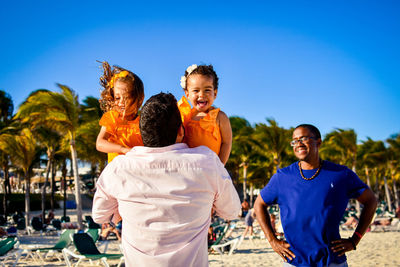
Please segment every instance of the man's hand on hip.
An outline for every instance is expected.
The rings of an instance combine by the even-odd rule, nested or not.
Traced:
[[[270,243],[271,246],[273,250],[281,256],[286,263],[288,259],[291,260],[295,258],[296,257],[293,252],[288,248],[290,248],[290,244],[289,244],[285,241],[276,239],[271,242]]]

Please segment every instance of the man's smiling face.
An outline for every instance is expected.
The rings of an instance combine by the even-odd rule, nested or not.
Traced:
[[[318,155],[318,151],[321,144],[321,139],[316,139],[312,132],[306,128],[300,127],[293,132],[293,137],[292,135],[293,140],[297,142],[295,146],[293,146],[293,150],[296,157],[301,161],[308,161],[308,160],[313,158]],[[309,140],[300,142],[302,141],[299,140],[304,137]]]

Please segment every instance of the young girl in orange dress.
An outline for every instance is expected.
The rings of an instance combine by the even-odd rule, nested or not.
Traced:
[[[133,146],[142,146],[143,144],[139,128],[139,119],[138,112],[144,100],[144,88],[142,80],[135,74],[118,66],[111,67],[107,62],[102,62],[103,74],[100,78],[100,83],[104,89],[101,93],[101,97],[100,101],[102,110],[106,111],[103,115],[99,122],[101,128],[96,141],[96,147],[98,151],[108,153],[108,162],[110,162],[118,155],[127,153]],[[120,214],[116,213],[111,220],[115,224],[121,220]]]
[[[127,153],[132,147],[143,145],[139,129],[139,119],[138,112],[144,98],[144,88],[143,83],[137,75],[129,71],[118,66],[111,67],[107,62],[102,62],[103,74],[100,79],[100,83],[104,89],[101,93],[101,100],[100,98],[101,107],[105,112],[100,120],[101,129],[96,140],[96,147],[98,151],[108,153],[108,162],[111,162],[117,155]]]
[[[202,145],[207,146],[217,154],[224,165],[227,162],[230,154],[232,143],[232,132],[228,116],[218,108],[212,106],[218,92],[218,77],[214,70],[212,65],[192,65],[187,68],[184,76],[181,77],[181,84],[187,98],[183,97],[178,103],[182,118],[183,124],[185,131],[185,137],[184,141],[190,147],[196,147]],[[193,108],[189,105],[191,104]]]

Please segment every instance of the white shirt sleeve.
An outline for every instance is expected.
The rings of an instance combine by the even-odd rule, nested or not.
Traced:
[[[113,195],[112,188],[110,184],[110,180],[111,182],[116,174],[112,171],[111,164],[109,164],[104,170],[98,180],[96,185],[97,189],[93,199],[92,216],[95,222],[101,224],[107,222],[109,222],[113,214],[118,212],[118,203],[117,199]]]
[[[240,214],[241,210],[241,205],[239,197],[237,192],[227,171],[223,165],[218,158],[216,158],[217,182],[217,191],[215,199],[213,205],[213,209],[216,211],[217,215],[227,220],[237,219]]]

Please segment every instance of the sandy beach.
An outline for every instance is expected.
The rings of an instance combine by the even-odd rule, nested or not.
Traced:
[[[349,266],[353,267],[386,266],[400,266],[400,232],[367,232],[358,246],[356,251],[352,251],[346,254]],[[211,267],[234,266],[238,266],[242,267],[249,266],[282,266],[282,260],[272,249],[266,239],[262,239],[256,238],[252,240],[246,238],[232,256],[226,254],[222,256],[216,253],[209,254],[209,262]],[[349,237],[353,231],[344,231],[340,234],[344,237]],[[244,230],[244,224],[241,222],[237,228],[240,233]],[[255,227],[256,231],[261,231],[256,222]]]
[[[349,266],[355,267],[382,266],[400,266],[400,232],[368,232],[363,238],[356,251],[352,251],[347,254]],[[234,266],[282,266],[282,260],[271,248],[266,240],[257,235],[262,232],[256,222],[254,226],[256,234],[254,239],[245,238],[241,244],[232,255],[221,255],[215,252],[209,253],[209,264],[211,267]],[[59,238],[55,235],[44,235],[35,234],[31,235],[19,235],[20,244],[20,248],[27,248],[33,245],[50,246],[55,243]],[[66,266],[65,262],[60,262],[55,258],[50,258],[43,264],[38,261],[34,261],[30,258],[22,256],[17,266]],[[115,239],[111,239],[108,248],[107,253],[120,253],[119,248],[119,242]],[[245,227],[243,221],[239,221],[231,237],[237,237],[241,235]],[[68,210],[68,214],[72,220],[76,219],[75,212]],[[341,236],[346,237],[351,235],[353,231],[343,231]],[[118,260],[110,260],[109,264],[116,267]],[[91,266],[88,260],[78,266]],[[56,211],[56,217],[61,216],[61,211]],[[86,210],[83,215],[90,214],[90,210]],[[8,260],[7,264],[12,262]]]

